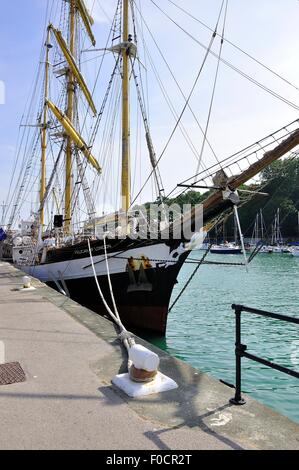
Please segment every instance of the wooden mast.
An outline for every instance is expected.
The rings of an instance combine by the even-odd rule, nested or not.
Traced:
[[[65,185],[65,205],[64,226],[66,234],[70,233],[72,213],[71,215],[72,206],[71,208],[72,190],[72,141],[71,137],[67,137],[66,160]],[[69,25],[69,50],[73,57],[76,58],[76,0],[70,0]],[[67,117],[71,123],[73,123],[74,117],[75,79],[72,69],[69,69],[68,76],[68,89]]]
[[[129,71],[129,66],[130,52],[128,47],[125,47],[129,40],[129,0],[123,0],[123,40],[124,46],[122,50],[123,66],[122,97],[122,171],[121,194],[122,201],[121,202],[121,207],[122,211],[126,212],[129,210],[131,203],[131,192],[130,169],[130,102],[129,104],[130,96]]]
[[[49,69],[50,65],[49,60],[49,54],[51,46],[50,43],[50,27],[48,27],[46,43],[45,42],[46,50],[45,75],[44,96],[45,100],[43,117],[42,134],[41,147],[42,151],[41,162],[41,171],[40,194],[40,203],[42,208],[40,212],[40,218],[39,223],[43,232],[44,222],[44,199],[46,191],[46,172],[47,134],[48,108],[46,103],[48,99],[49,89]]]

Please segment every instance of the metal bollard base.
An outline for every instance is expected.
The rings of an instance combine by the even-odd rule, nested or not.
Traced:
[[[230,398],[229,403],[231,403],[233,405],[237,406],[241,406],[246,404],[246,400],[242,399],[244,398],[236,399],[235,397],[231,399]]]

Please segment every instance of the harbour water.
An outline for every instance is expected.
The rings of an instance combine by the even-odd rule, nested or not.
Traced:
[[[218,378],[230,383],[235,383],[234,354],[235,329],[234,313],[230,306],[235,302],[248,306],[299,317],[299,259],[287,254],[258,254],[251,263],[248,274],[244,267],[206,265],[202,266],[185,293],[169,315],[166,339],[150,338],[152,342],[169,353]],[[248,351],[295,370],[299,370],[299,330],[297,325],[244,313],[242,319],[242,342],[248,346]],[[246,359],[242,359],[242,387],[243,391],[299,423],[299,380]],[[172,294],[174,300],[195,266],[187,263],[180,274],[179,283]],[[215,261],[242,262],[241,255],[209,255],[208,260]],[[192,258],[201,257],[203,252],[192,252]]]

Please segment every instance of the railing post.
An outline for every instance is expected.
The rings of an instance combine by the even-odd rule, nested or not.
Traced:
[[[234,398],[230,399],[230,403],[234,405],[243,405],[247,402],[241,397],[241,364],[242,352],[246,351],[246,346],[242,345],[241,340],[241,320],[242,306],[238,305],[232,305],[232,307],[235,311],[235,346],[236,368],[236,390]]]

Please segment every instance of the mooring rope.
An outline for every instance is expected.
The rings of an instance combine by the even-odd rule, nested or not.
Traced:
[[[174,301],[169,309],[169,314],[171,311],[179,300],[191,282],[202,264],[203,264],[204,261],[211,249],[212,245],[210,244],[209,248],[208,248],[191,275],[181,291]]]
[[[88,238],[88,245],[91,263],[95,281],[101,298],[104,305],[107,311],[111,317],[121,330],[119,336],[119,338],[125,346],[128,352],[131,347],[136,343],[131,333],[127,331],[122,322],[120,318],[119,313],[117,308],[113,291],[112,286],[110,273],[108,261],[107,256],[107,249],[105,237],[104,238],[104,243],[106,262],[108,280],[110,293],[115,311],[114,314],[109,306],[105,298],[99,283],[95,268],[92,252],[90,244],[90,240]],[[129,360],[128,367],[129,369],[131,364]]]

